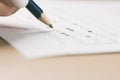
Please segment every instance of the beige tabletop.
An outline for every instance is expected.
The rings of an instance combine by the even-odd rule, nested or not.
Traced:
[[[89,55],[83,55],[69,56],[55,57],[39,59],[29,60],[24,57],[1,38],[0,39],[0,80],[120,80],[120,55],[119,53],[107,54]]]

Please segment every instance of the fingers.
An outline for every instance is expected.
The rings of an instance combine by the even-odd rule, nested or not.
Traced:
[[[7,16],[11,15],[17,11],[19,9],[13,5],[10,0],[0,0],[0,16]]]

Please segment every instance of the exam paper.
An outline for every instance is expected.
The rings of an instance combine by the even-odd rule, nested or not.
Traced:
[[[82,2],[78,1],[78,2],[57,1],[51,2],[53,1],[47,3],[43,1],[40,3],[36,1],[38,5],[42,4],[41,5],[44,9],[48,17],[54,25],[54,29],[51,29],[47,27],[42,23],[37,20],[24,8],[18,11],[18,12],[11,16],[5,18],[1,17],[0,20],[0,36],[1,36],[7,41],[18,51],[26,57],[29,58],[37,58],[41,57],[58,56],[66,55],[85,54],[93,54],[109,52],[120,52],[120,23],[120,2],[112,3],[111,2],[107,3],[90,2],[86,2],[82,1]],[[47,5],[49,6],[45,6],[45,4]]]

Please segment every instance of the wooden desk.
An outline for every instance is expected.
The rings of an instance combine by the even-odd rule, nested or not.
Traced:
[[[51,58],[39,59],[29,60],[25,58],[19,53],[14,49],[7,44],[4,40],[0,39],[0,80],[120,80],[120,54],[118,53],[111,54],[93,55],[89,55],[71,56],[55,57]]]

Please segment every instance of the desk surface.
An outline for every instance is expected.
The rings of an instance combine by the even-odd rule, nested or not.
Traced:
[[[0,39],[0,80],[120,80],[120,54],[118,53],[109,54],[91,55],[87,55],[71,56],[55,57],[51,58],[37,59],[31,60],[27,59],[24,57],[8,44],[2,39]]]

